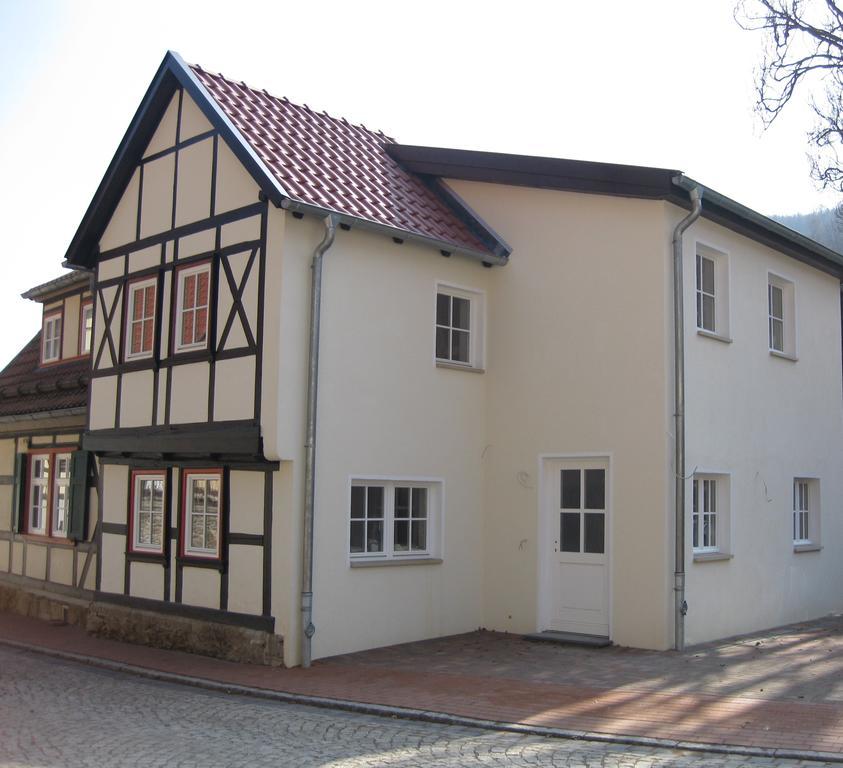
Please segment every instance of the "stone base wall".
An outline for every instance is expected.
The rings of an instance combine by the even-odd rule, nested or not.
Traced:
[[[96,636],[160,648],[191,652],[231,661],[277,666],[282,665],[283,653],[283,641],[279,636],[266,632],[179,616],[162,614],[101,602],[93,602],[90,607],[87,618],[86,630]]]
[[[189,652],[237,662],[276,666],[283,664],[283,638],[272,633],[176,615],[165,614],[95,601],[92,593],[76,589],[77,594],[67,594],[45,590],[25,584],[19,576],[13,583],[0,579],[0,612],[12,613],[40,620],[78,625],[94,636],[165,649]]]

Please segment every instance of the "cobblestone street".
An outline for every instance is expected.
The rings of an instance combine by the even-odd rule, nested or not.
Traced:
[[[542,738],[367,716],[224,695],[110,672],[0,646],[0,765],[4,768],[51,768],[55,766],[145,766],[211,767],[216,766],[331,766],[336,767],[385,766],[449,768],[459,766],[710,766],[818,766],[826,764],[715,755]]]

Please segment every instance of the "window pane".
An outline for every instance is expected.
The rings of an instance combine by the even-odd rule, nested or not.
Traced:
[[[465,330],[470,330],[470,300],[463,298],[453,297],[452,302],[452,327]]]
[[[781,320],[771,319],[771,347],[777,351],[783,351],[784,347],[783,340],[783,323]]]
[[[605,509],[605,470],[601,469],[587,469],[585,472],[585,509]]]
[[[584,543],[584,551],[588,553],[604,553],[604,537],[605,515],[602,513],[586,513],[584,516],[585,520]]]
[[[770,285],[770,314],[777,318],[783,318],[783,293],[782,289],[774,285]]]
[[[200,514],[201,515],[191,515],[190,532],[190,540],[192,548],[202,548],[204,543],[204,516]]]
[[[703,321],[701,326],[704,330],[713,331],[715,330],[715,307],[714,298],[710,296],[704,295],[702,297],[702,307]]]
[[[192,512],[196,514],[204,512],[205,508],[205,485],[203,481],[199,480],[192,480]]]
[[[560,542],[560,551],[565,552],[580,552],[580,513],[566,513],[564,512],[560,514],[561,519]]]
[[[138,534],[137,539],[140,544],[149,544],[151,541],[151,516],[149,512],[140,511],[138,514]]]
[[[713,260],[703,257],[701,260],[701,266],[702,288],[704,292],[713,295],[715,292],[715,283],[714,278],[715,274],[714,269],[714,264]]]
[[[395,487],[395,498],[394,502],[395,506],[394,513],[396,518],[406,518],[410,516],[410,489],[405,487]]]
[[[450,317],[450,296],[438,292],[437,296],[436,325],[451,326]]]
[[[452,349],[451,358],[453,361],[467,363],[469,362],[469,357],[470,337],[468,331],[456,330],[451,331]]]
[[[206,341],[207,323],[207,308],[197,309],[195,313],[195,326],[194,341],[198,343]]]
[[[380,486],[372,486],[367,488],[368,500],[367,516],[370,518],[383,518],[384,510],[384,488]]]
[[[580,479],[581,475],[580,470],[561,470],[561,507],[564,509],[579,509],[581,497],[580,488]]]
[[[412,520],[412,535],[411,546],[413,550],[426,550],[427,548],[426,542],[427,524],[427,520]]]
[[[369,521],[367,525],[367,552],[379,552],[383,551],[383,525],[382,521]]]
[[[450,331],[446,328],[436,327],[436,357],[445,360],[450,360]]]
[[[183,296],[182,305],[184,309],[189,309],[195,307],[196,275],[189,275],[184,278],[183,285]]]
[[[152,513],[151,538],[151,543],[159,547],[162,545],[163,539],[163,514],[159,513]]]
[[[153,480],[152,507],[153,511],[160,512],[163,510],[164,489],[164,482],[161,480]]]
[[[412,514],[413,518],[427,518],[427,488],[412,488]]]
[[[405,519],[406,520],[396,520],[394,524],[394,547],[395,551],[407,551],[409,548],[409,521]]]
[[[350,533],[350,551],[354,553],[364,552],[365,521],[359,520],[355,520],[351,522]]]
[[[351,518],[365,518],[365,487],[359,486],[354,486],[351,490]]]
[[[205,548],[213,550],[216,550],[217,546],[218,521],[217,517],[206,516],[205,523]]]
[[[208,304],[209,273],[206,271],[198,274],[197,298],[196,305],[200,307]]]
[[[208,514],[217,515],[219,508],[219,480],[212,479],[204,481],[206,485],[206,510]]]

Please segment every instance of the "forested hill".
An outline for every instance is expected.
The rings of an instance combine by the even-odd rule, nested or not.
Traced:
[[[825,245],[839,253],[843,253],[843,214],[835,209],[821,209],[811,213],[780,216],[776,215],[771,218],[790,228]]]

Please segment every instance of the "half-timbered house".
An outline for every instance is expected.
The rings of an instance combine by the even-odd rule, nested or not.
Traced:
[[[43,305],[42,328],[0,374],[0,589],[6,601],[16,601],[9,588],[18,584],[79,596],[94,593],[97,556],[93,539],[96,529],[96,466],[89,453],[81,449],[81,437],[86,424],[94,300],[90,288],[90,273],[72,272],[25,292],[23,296]],[[28,612],[50,615],[50,607],[28,599],[22,607]]]
[[[403,146],[382,135],[204,71],[167,54],[68,249],[68,263],[94,272],[91,408],[83,446],[99,458],[95,629],[108,634],[237,657],[307,664],[314,657],[485,627],[516,632],[555,630],[654,649],[705,639],[818,615],[840,607],[843,486],[834,469],[843,457],[840,416],[841,360],[839,292],[843,258],[675,171]]]

